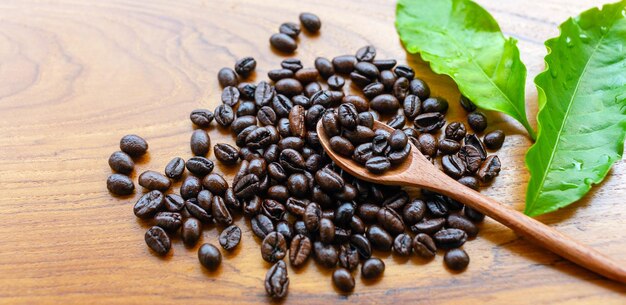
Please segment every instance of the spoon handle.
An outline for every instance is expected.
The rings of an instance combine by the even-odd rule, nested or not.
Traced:
[[[479,211],[511,229],[515,232],[533,241],[537,244],[578,265],[611,279],[626,284],[626,269],[624,265],[619,263],[588,246],[575,240],[540,222],[500,203],[465,186],[442,174],[438,182],[434,182],[431,189],[465,204]]]

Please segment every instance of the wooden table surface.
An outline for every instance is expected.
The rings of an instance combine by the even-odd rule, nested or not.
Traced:
[[[450,78],[434,75],[423,62],[403,51],[394,28],[394,3],[390,1],[286,1],[276,0],[252,1],[151,1],[3,0],[0,9],[0,303],[120,304],[125,303],[172,304],[269,303],[262,285],[268,265],[260,258],[258,244],[244,219],[237,219],[245,234],[237,251],[227,255],[217,272],[207,272],[199,266],[195,249],[187,249],[176,239],[171,254],[162,259],[152,255],[143,240],[146,226],[132,214],[132,207],[142,190],[126,198],[114,198],[106,191],[105,180],[111,172],[106,162],[110,153],[118,149],[119,137],[129,133],[141,134],[150,144],[149,154],[137,164],[135,174],[147,169],[161,170],[172,156],[190,157],[188,142],[193,127],[187,117],[194,108],[215,108],[221,92],[215,75],[222,66],[232,66],[236,58],[251,55],[258,59],[257,80],[265,79],[267,71],[278,66],[283,58],[269,49],[268,39],[283,21],[297,21],[299,11],[312,11],[324,21],[321,36],[301,36],[296,56],[312,67],[314,57],[352,53],[362,45],[375,44],[380,58],[394,57],[415,67],[419,76],[428,81],[434,94],[451,100],[450,119],[463,119],[463,112],[456,102],[459,94]],[[362,304],[418,303],[469,304],[596,304],[625,303],[626,287],[597,276],[533,245],[489,219],[481,227],[480,237],[464,245],[472,260],[467,271],[455,275],[444,268],[441,255],[429,263],[383,255],[387,267],[382,280],[364,283],[357,274],[357,287],[351,295],[339,295],[330,282],[330,272],[310,263],[301,270],[289,269],[291,283],[285,303],[308,304],[327,302]],[[626,213],[624,177],[626,163],[618,161],[604,183],[579,203],[538,219],[626,263]],[[516,37],[528,70],[527,99],[533,125],[536,112],[536,91],[531,81],[543,68],[544,40],[558,34],[557,24],[601,1],[542,0],[524,1],[480,0],[501,25],[505,34]],[[483,192],[521,211],[528,176],[523,157],[530,143],[520,126],[505,117],[489,113],[490,128],[502,128],[508,136],[500,155],[504,168],[494,184]],[[214,127],[210,132],[213,142],[234,142],[228,133]],[[205,231],[202,241],[216,243],[217,230]],[[232,171],[218,165],[215,170],[232,176]]]

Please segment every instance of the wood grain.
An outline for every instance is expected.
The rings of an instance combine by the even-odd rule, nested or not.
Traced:
[[[381,58],[393,57],[410,63],[431,86],[433,93],[456,102],[459,94],[450,78],[434,75],[420,59],[405,54],[393,27],[395,3],[388,1],[305,1],[146,1],[4,0],[0,5],[0,214],[0,304],[64,303],[69,304],[187,303],[242,304],[269,303],[261,284],[268,266],[260,257],[257,243],[244,219],[237,219],[245,234],[241,245],[233,254],[226,254],[223,265],[214,274],[201,269],[195,251],[175,241],[172,253],[164,259],[152,256],[142,239],[147,225],[135,219],[131,207],[142,191],[122,199],[109,196],[104,183],[110,172],[106,160],[124,134],[137,133],[148,139],[151,153],[137,163],[136,174],[147,169],[161,170],[173,156],[190,157],[188,141],[193,128],[187,116],[195,108],[213,108],[218,104],[220,92],[215,75],[222,66],[231,66],[237,58],[253,54],[258,62],[256,80],[264,79],[267,71],[277,66],[283,58],[269,49],[268,38],[283,21],[296,21],[299,11],[316,12],[323,20],[322,34],[314,37],[302,36],[296,56],[311,66],[315,57],[351,53],[365,44],[375,45]],[[441,255],[428,264],[416,259],[403,260],[382,254],[388,267],[382,280],[366,283],[357,276],[357,289],[350,295],[339,294],[332,287],[329,272],[310,263],[302,270],[290,270],[290,293],[284,303],[312,304],[332,302],[367,304],[399,302],[433,304],[485,303],[490,304],[623,304],[626,288],[576,266],[525,241],[489,219],[481,227],[479,237],[464,246],[472,261],[465,272],[453,275],[443,267]],[[624,187],[625,162],[619,161],[604,182],[581,201],[565,209],[537,219],[623,262],[626,248]],[[527,86],[529,113],[536,114],[536,92],[531,80],[543,69],[544,40],[558,35],[557,24],[601,1],[507,1],[481,0],[498,21],[506,34],[518,38],[522,57],[529,70]],[[489,113],[490,127],[504,129],[508,136],[500,155],[504,169],[494,184],[483,193],[521,211],[528,175],[524,165],[524,154],[530,144],[521,127],[506,117]],[[210,131],[213,142],[234,142],[228,132],[214,128]],[[202,241],[216,243],[217,229],[206,230]],[[450,118],[463,119],[463,110],[452,102]],[[217,171],[231,175],[233,171],[217,166]]]

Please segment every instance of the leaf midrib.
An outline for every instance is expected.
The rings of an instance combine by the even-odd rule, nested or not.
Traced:
[[[567,110],[558,132],[556,141],[551,153],[549,160],[545,169],[542,174],[542,179],[537,191],[530,205],[529,204],[527,210],[532,211],[534,208],[545,183],[546,179],[558,147],[559,147],[561,135],[566,122],[569,118],[569,114],[573,104],[574,98],[577,94],[579,89],[580,84],[583,78],[583,76],[586,72],[589,65],[596,53],[599,47],[602,43],[605,37],[607,37],[613,28],[614,22],[613,22],[608,30],[602,36],[595,47],[588,59],[586,63],[584,68],[581,73],[569,102]],[[549,73],[549,66],[544,73]],[[547,96],[546,98],[546,105],[547,103]]]

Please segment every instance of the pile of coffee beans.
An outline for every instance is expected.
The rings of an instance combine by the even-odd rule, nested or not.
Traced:
[[[431,97],[429,86],[417,77],[411,67],[397,64],[395,59],[376,59],[376,48],[367,45],[352,55],[341,55],[330,59],[319,57],[307,68],[299,59],[289,58],[282,61],[279,68],[268,72],[269,81],[250,82],[246,81],[257,66],[253,57],[245,57],[237,61],[234,68],[222,68],[216,77],[223,88],[220,105],[214,110],[198,109],[191,112],[190,119],[196,127],[191,136],[190,145],[193,156],[185,160],[179,157],[173,158],[166,166],[164,172],[146,171],[139,176],[139,184],[147,191],[134,205],[135,215],[153,225],[145,234],[145,242],[157,255],[166,255],[171,247],[171,236],[179,235],[184,244],[192,248],[200,238],[204,227],[218,228],[221,232],[217,241],[224,251],[232,251],[240,242],[242,231],[233,221],[233,215],[242,214],[261,243],[260,257],[273,265],[266,274],[264,286],[269,297],[282,298],[288,293],[289,280],[286,261],[294,268],[302,267],[311,257],[321,266],[334,270],[332,281],[337,288],[347,293],[355,288],[354,272],[360,265],[362,277],[368,279],[383,276],[385,263],[372,255],[374,250],[390,251],[399,256],[415,255],[426,260],[431,259],[441,250],[445,251],[444,262],[452,270],[464,270],[469,263],[469,257],[461,246],[478,234],[478,224],[485,218],[481,213],[445,196],[424,190],[414,199],[402,187],[373,184],[353,177],[334,164],[320,145],[316,125],[321,119],[325,131],[330,136],[333,150],[362,164],[371,172],[381,174],[390,167],[405,160],[413,146],[449,175],[475,191],[499,174],[500,166],[499,158],[486,152],[503,146],[504,134],[498,130],[490,132],[482,140],[475,134],[469,134],[463,122],[445,123],[448,101],[439,97]],[[144,154],[148,147],[146,141],[132,134],[123,138],[120,144],[121,152],[112,153],[109,163],[114,172],[106,182],[112,194],[126,195],[133,192],[134,184],[128,176],[134,166],[132,158]],[[210,242],[199,247],[198,258],[204,268],[216,269],[222,261],[221,251]],[[469,112],[468,125],[477,134],[487,129],[486,118],[468,99],[461,97],[461,106]],[[212,143],[206,129],[215,124],[221,129],[230,129],[235,140],[235,146],[225,143]],[[226,166],[239,167],[230,184],[221,174],[213,173],[214,161],[208,158],[212,146],[214,159]],[[319,30],[319,18],[309,14],[301,14],[302,25],[309,31]],[[372,130],[374,120],[384,120],[394,131]],[[172,180],[182,180],[179,192],[170,191]],[[283,34],[298,32],[292,24],[280,28]]]

